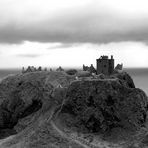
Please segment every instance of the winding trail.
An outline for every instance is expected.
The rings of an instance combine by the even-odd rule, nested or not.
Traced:
[[[73,134],[74,133],[69,133],[65,132],[61,129],[60,128],[56,123],[55,119],[57,118],[57,113],[58,113],[60,108],[56,108],[52,107],[50,110],[50,115],[48,117],[48,118],[42,118],[41,120],[45,119],[43,120],[48,123],[49,123],[49,125],[53,131],[56,135],[58,135],[63,138],[68,140],[70,143],[69,148],[76,147],[76,145],[82,148],[108,148],[101,145],[99,146],[97,145],[93,145],[95,144],[91,143],[88,141]],[[12,142],[14,137],[16,140],[17,136],[16,135],[12,135],[14,136],[11,136],[7,138],[0,140],[0,148],[4,148],[3,144],[4,144],[11,141],[12,139]],[[32,127],[28,127],[25,131],[25,133],[29,133],[27,131],[31,130]],[[59,145],[57,145],[53,143],[51,143],[53,147],[58,148],[59,148]],[[47,117],[46,114],[45,113],[44,117]],[[49,113],[49,112],[47,113],[48,115]]]
[[[57,117],[58,109],[56,109],[55,113],[53,110],[52,115],[52,117],[50,119],[50,123],[53,129],[55,129],[55,131],[63,137],[67,139],[80,145],[85,148],[104,148],[104,145],[103,147],[101,146],[97,146],[87,141],[86,140],[73,135],[74,134],[68,134],[63,131],[57,127],[55,123],[54,122],[55,117]]]
[[[85,148],[91,148],[89,147],[86,145],[85,145],[79,141],[75,139],[74,139],[66,134],[62,131],[55,125],[53,121],[50,122],[53,128],[63,137],[69,140],[71,140],[84,147]]]
[[[1,145],[9,140],[14,139],[12,138],[16,135],[11,135],[13,136],[10,136],[4,139],[0,140],[0,148],[1,148]]]

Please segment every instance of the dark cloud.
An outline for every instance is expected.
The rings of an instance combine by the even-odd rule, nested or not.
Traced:
[[[30,58],[35,58],[41,56],[41,54],[19,54],[15,56],[21,57]]]
[[[67,48],[76,47],[80,45],[81,44],[71,43],[67,43],[63,44],[58,44],[48,48],[46,48],[51,50],[52,49]]]
[[[70,12],[60,14],[51,19],[47,18],[41,21],[35,22],[28,22],[26,18],[26,23],[21,23],[20,19],[18,24],[18,22],[14,22],[9,21],[4,25],[0,27],[0,43],[21,43],[24,41],[51,42],[59,42],[63,44],[52,47],[52,49],[57,48],[67,48],[73,46],[73,43],[107,43],[111,42],[130,41],[138,41],[147,42],[148,36],[148,18],[136,18],[134,19],[123,16],[118,15],[113,12],[107,12],[100,10],[98,10],[87,7],[87,8],[80,10],[76,10],[74,13]]]

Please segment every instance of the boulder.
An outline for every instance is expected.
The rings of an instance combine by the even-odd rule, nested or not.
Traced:
[[[65,124],[70,127],[75,127],[81,130],[86,130],[90,132],[94,132],[107,131],[113,128],[119,127],[127,129],[137,129],[144,125],[146,120],[146,113],[148,109],[148,100],[146,94],[141,90],[134,87],[132,80],[125,74],[121,75],[122,76],[116,75],[120,78],[112,79],[106,79],[102,80],[100,79],[81,81],[75,81],[69,86],[60,114],[59,112],[59,117],[64,119]],[[127,83],[124,79],[128,80]]]

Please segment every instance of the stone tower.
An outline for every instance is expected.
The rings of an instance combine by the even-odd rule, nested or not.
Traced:
[[[96,60],[97,64],[97,74],[104,73],[102,74],[108,75],[112,74],[114,70],[114,60],[112,55],[110,60],[109,58],[108,60],[108,56],[101,56],[100,58]]]

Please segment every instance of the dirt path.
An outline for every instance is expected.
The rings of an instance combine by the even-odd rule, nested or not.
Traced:
[[[102,146],[96,146],[85,140],[76,136],[73,136],[75,135],[65,133],[57,127],[53,121],[50,122],[52,126],[61,136],[66,138],[72,141],[73,141],[78,144],[84,147],[85,148],[102,148]]]
[[[62,138],[62,137],[68,141],[70,142],[71,147],[73,147],[73,145],[71,145],[73,142],[75,148],[77,146],[75,145],[85,148],[107,148],[105,147],[100,146],[102,145],[98,146],[100,145],[97,146],[92,143],[91,143],[88,141],[73,134],[65,132],[58,127],[55,123],[54,121],[54,117],[56,117],[56,114],[58,110],[58,108],[55,110],[54,106],[52,109],[51,107],[50,114],[47,119],[47,114],[49,114],[49,112],[44,114],[44,119],[43,117],[39,119],[41,120],[45,119],[43,120],[49,123],[47,124],[51,124],[49,126],[52,128],[50,129],[54,131],[52,132],[58,135]],[[12,140],[12,142],[14,137],[16,140],[17,136],[18,135],[14,136],[16,135],[12,136],[11,136],[7,138],[0,140],[0,148],[3,148],[3,144],[7,142]],[[24,134],[27,132],[27,133],[32,130],[30,128],[32,127],[30,127],[26,129]],[[54,145],[54,142],[52,146],[57,147],[59,146]]]
[[[84,147],[85,148],[91,148],[86,145],[77,140],[72,138],[73,137],[70,137],[62,131],[55,125],[53,121],[51,121],[51,124],[52,126],[61,136],[66,138],[67,139],[71,140]]]
[[[50,123],[53,128],[63,137],[65,137],[65,138],[70,140],[84,147],[85,148],[103,148],[100,146],[96,146],[87,141],[83,139],[78,137],[71,134],[68,134],[64,132],[57,127],[54,122],[54,120],[56,117],[58,113],[60,108],[58,106],[57,109],[52,112],[52,117],[50,119]]]
[[[55,128],[56,132],[57,132],[63,137],[69,140],[73,141],[78,144],[84,147],[85,148],[90,148],[88,146],[83,144],[79,141],[72,138],[68,135],[59,129],[55,124],[52,119],[56,117],[57,114],[59,109],[57,108],[56,112],[55,109],[52,113],[52,115],[50,119],[49,118],[50,122],[50,123],[54,130]]]
[[[0,148],[2,148],[2,144],[5,142],[7,142],[7,141],[12,139],[15,135],[11,135],[13,136],[10,136],[4,139],[0,140]]]

